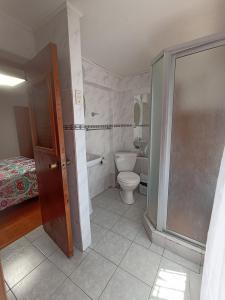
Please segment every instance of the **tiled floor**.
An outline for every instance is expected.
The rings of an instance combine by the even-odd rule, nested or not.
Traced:
[[[1,257],[6,283],[8,299],[47,300],[47,299],[84,300],[92,299],[113,300],[199,300],[201,276],[199,272],[200,268],[196,265],[150,242],[142,225],[142,221],[146,198],[136,193],[136,203],[131,206],[121,203],[118,190],[110,189],[93,199],[93,206],[94,210],[91,218],[92,240],[92,245],[86,252],[82,253],[76,250],[73,258],[67,259],[40,227],[1,251]]]

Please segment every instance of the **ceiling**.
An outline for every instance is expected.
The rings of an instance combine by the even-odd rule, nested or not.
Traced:
[[[102,66],[115,73],[122,75],[130,75],[144,72],[149,70],[151,61],[154,57],[161,49],[199,37],[210,34],[224,31],[225,21],[224,15],[225,7],[225,0],[172,0],[168,1],[162,0],[70,0],[83,15],[81,22],[81,30],[82,56]],[[34,29],[39,26],[54,9],[64,2],[61,0],[20,0],[18,6],[18,0],[0,0],[0,10],[17,19],[21,22]]]

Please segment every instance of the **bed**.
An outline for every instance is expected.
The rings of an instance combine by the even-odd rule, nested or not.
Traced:
[[[0,211],[34,197],[38,196],[38,189],[36,173],[35,168],[35,163],[33,159],[26,158],[26,157],[21,156],[2,160],[0,160]]]

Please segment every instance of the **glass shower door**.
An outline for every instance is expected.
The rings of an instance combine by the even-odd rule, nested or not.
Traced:
[[[219,168],[225,141],[225,45],[215,48],[185,56],[176,59],[174,94],[172,120],[171,144],[167,217],[167,221],[166,230],[205,245],[210,220]]]
[[[151,112],[151,124],[150,147],[150,165],[149,170],[148,199],[148,214],[149,218],[154,226],[157,227],[158,199],[159,174],[160,154],[161,133],[162,113],[162,108],[163,86],[163,57],[154,63],[152,67],[152,89]]]

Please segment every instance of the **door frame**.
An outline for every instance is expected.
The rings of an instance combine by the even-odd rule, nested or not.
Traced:
[[[161,136],[160,154],[159,173],[158,207],[157,218],[157,229],[162,232],[166,232],[205,248],[205,245],[197,241],[168,230],[167,227],[167,216],[168,200],[169,178],[170,162],[171,142],[172,120],[174,89],[175,77],[176,59],[196,53],[215,48],[225,45],[225,34],[215,34],[173,47],[167,49],[160,53],[153,61],[152,65],[161,57],[163,56],[163,95]]]

